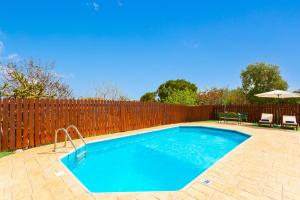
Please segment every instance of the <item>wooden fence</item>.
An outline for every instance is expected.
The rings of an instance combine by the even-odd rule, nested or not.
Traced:
[[[131,102],[114,101],[92,100],[56,100],[42,99],[38,100],[30,99],[0,99],[0,151],[22,149],[53,143],[55,130],[72,124],[78,127],[83,136],[86,137],[138,129],[161,125],[184,122],[201,121],[212,119],[216,119],[216,113],[227,111],[248,113],[250,122],[256,122],[259,120],[261,113],[273,113],[275,122],[280,121],[282,115],[296,115],[299,123],[300,121],[300,105],[244,105],[216,106],[186,106],[155,103]],[[63,141],[63,135],[61,132],[58,136],[58,141]],[[75,132],[71,131],[71,138],[77,138]]]
[[[42,99],[38,100],[30,99],[0,99],[0,129],[0,151],[22,149],[53,143],[55,130],[58,128],[65,127],[72,124],[78,127],[84,137],[94,136],[98,135],[144,128],[160,125],[183,122],[207,120],[213,118],[213,106],[205,106],[193,107],[155,103],[129,102],[108,101],[96,100],[56,100]],[[63,141],[63,136],[61,133],[57,136],[59,141]],[[71,132],[73,138],[77,137],[75,133]]]
[[[216,113],[218,112],[222,112],[226,111],[231,112],[244,112],[248,113],[248,121],[251,122],[257,122],[261,117],[261,113],[269,113],[273,114],[273,118],[274,122],[279,122],[279,124],[282,120],[282,115],[292,115],[296,116],[298,123],[300,123],[300,104],[294,104],[292,105],[238,105],[220,106],[216,106],[214,107],[215,113],[215,119],[216,117]]]

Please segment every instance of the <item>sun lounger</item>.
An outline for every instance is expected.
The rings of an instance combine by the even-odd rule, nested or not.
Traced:
[[[258,123],[258,125],[269,125],[271,128],[273,125],[273,114],[262,113],[261,118]]]
[[[283,115],[282,126],[283,127],[292,127],[297,129],[295,130],[298,130],[298,126],[299,126],[296,119],[296,116],[291,116]]]

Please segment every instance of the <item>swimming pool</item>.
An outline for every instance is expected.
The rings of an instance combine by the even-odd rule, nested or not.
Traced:
[[[67,155],[60,160],[81,183],[91,192],[125,192],[148,191],[175,191],[181,189],[230,151],[250,137],[251,136],[235,131],[203,127],[191,127],[179,126],[145,133],[102,141],[89,143],[87,145],[87,157],[76,162],[74,152]]]

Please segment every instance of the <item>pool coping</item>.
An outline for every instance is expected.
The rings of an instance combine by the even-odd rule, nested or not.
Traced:
[[[249,123],[244,123],[240,126],[235,123],[199,122],[192,122],[188,123],[182,123],[149,127],[143,129],[104,135],[87,137],[85,140],[89,142],[116,138],[120,136],[129,136],[138,133],[150,132],[154,130],[169,128],[177,126],[203,126],[211,128],[218,128],[246,133],[252,136],[230,152],[188,184],[182,190],[171,192],[162,191],[156,192],[100,193],[91,193],[87,191],[57,159],[73,150],[69,142],[65,148],[62,142],[58,144],[57,152],[53,152],[53,144],[45,145],[22,151],[18,150],[15,154],[10,155],[0,159],[0,199],[15,200],[38,200],[42,199],[57,200],[61,199],[70,200],[100,200],[104,199],[119,200],[142,200],[147,199],[152,200],[171,200],[175,199],[196,200],[201,199],[218,200],[222,199],[231,200],[298,200],[300,195],[299,184],[300,186],[300,135],[297,131],[282,129],[274,129],[266,127],[256,127]],[[211,180],[211,184],[205,185],[200,182],[206,179]],[[77,147],[83,143],[79,140],[73,140]]]
[[[228,132],[232,132],[249,137],[243,141],[236,146],[225,154],[210,166],[190,181],[183,187],[178,190],[173,190],[157,191],[153,190],[149,191],[139,191],[117,192],[91,192],[70,170],[61,160],[76,151],[75,149],[72,150],[58,157],[57,160],[67,171],[75,180],[77,182],[85,189],[85,191],[92,195],[110,194],[114,195],[115,194],[124,194],[145,193],[143,194],[152,193],[166,193],[183,191],[190,187],[194,182],[198,180],[201,176],[212,168],[217,164],[228,156],[234,151],[244,144],[245,144],[252,138],[252,134],[232,129],[220,128],[206,126],[200,125],[179,125],[173,124],[175,125],[169,125],[168,127],[158,128],[155,127],[155,129],[141,132],[143,130],[134,130],[133,129],[134,133],[129,133],[125,135],[116,136],[111,138],[106,138],[98,139],[86,142],[86,146],[88,144],[101,142],[111,140],[117,140],[115,139],[130,137],[154,132],[164,130],[175,128],[186,127],[205,128],[207,129],[220,130]],[[84,144],[82,144],[76,148],[78,149],[78,150],[84,146]]]

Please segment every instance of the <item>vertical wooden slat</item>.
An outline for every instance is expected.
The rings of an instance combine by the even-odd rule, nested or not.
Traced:
[[[64,100],[64,106],[63,104],[64,110],[64,123],[63,127],[66,128],[70,125],[69,122],[69,113],[70,109],[69,100]]]
[[[95,135],[100,135],[100,116],[99,112],[100,114],[99,99],[96,99],[95,102]]]
[[[108,128],[108,132],[106,133],[112,133],[112,112],[111,105],[111,101],[107,101],[108,109],[107,115],[108,117],[108,126],[107,124]]]
[[[35,99],[37,100],[34,100],[35,110],[34,130],[35,130],[34,133],[34,145],[36,146],[40,146],[40,104],[39,100]]]
[[[54,143],[55,132],[58,127],[57,122],[58,124],[58,108],[57,110],[58,106],[58,100],[51,100],[51,143]]]
[[[100,100],[100,130],[101,134],[105,134],[105,122],[106,124],[105,119],[105,114],[104,105],[104,101],[102,100]]]
[[[69,117],[70,113],[70,101],[69,99],[65,99],[64,102],[63,106],[64,110],[64,126],[62,127],[67,128],[70,124],[70,115]],[[72,133],[72,131],[72,130],[69,132]],[[71,133],[71,136],[72,138],[72,134]]]
[[[29,124],[29,116],[28,118],[29,112],[29,103],[28,99],[23,99],[23,137],[22,146],[24,149],[28,148],[29,142],[28,134]]]
[[[60,112],[59,117],[59,127],[57,128],[66,128],[64,123],[65,119],[64,117],[65,113],[64,104],[64,100],[59,100],[59,114]],[[64,137],[65,137],[64,134],[65,133],[60,132],[59,135],[59,141],[63,141]]]
[[[40,101],[39,117],[40,115],[40,144],[43,145],[45,144],[46,138],[46,124],[45,117],[46,113],[44,112],[46,112],[45,107],[45,101],[46,100],[42,99]]]
[[[46,99],[45,102],[45,118],[46,128],[45,135],[46,133],[45,138],[45,144],[47,144],[51,143],[51,119],[52,121],[51,116],[51,103],[49,99]]]
[[[87,137],[86,132],[85,125],[84,121],[85,123],[85,102],[86,101],[82,100],[80,102],[80,114],[79,118],[80,116],[80,121],[79,121],[81,125],[80,124],[82,134],[86,137]]]
[[[77,127],[78,127],[76,120],[76,101],[72,99],[71,102],[71,112],[70,119],[70,123]],[[75,134],[76,138],[78,138],[77,134],[76,136]],[[72,132],[75,133],[75,131]],[[80,129],[79,130],[80,132]]]
[[[6,151],[7,149],[8,151],[8,134],[9,128],[8,130],[9,122],[9,101],[8,99],[4,99],[3,104],[3,130],[2,145],[3,143],[2,148],[2,150]]]
[[[116,120],[115,122],[115,116],[116,112],[115,114],[116,110],[115,107],[115,103],[113,100],[111,103],[111,120],[112,118],[111,123],[111,132],[114,133],[116,128],[115,124]]]
[[[0,151],[2,151],[2,144],[3,130],[3,108],[2,110],[3,104],[1,96],[0,99]]]
[[[33,147],[35,143],[34,141],[35,135],[35,101],[34,99],[30,99],[29,106],[30,106],[29,111],[29,147]]]
[[[124,131],[125,130],[124,123],[124,105],[122,101],[119,105],[120,107],[120,131]]]
[[[86,137],[89,137],[89,128],[88,130],[89,124],[89,120],[88,105],[88,100],[84,100],[83,103],[83,110],[84,120],[83,120],[85,132]]]
[[[81,104],[80,102],[82,101],[78,100],[74,100],[76,101],[76,120],[77,124],[76,124],[78,128],[82,135],[83,135],[83,131],[81,123],[82,118],[81,113],[82,112],[81,109]]]
[[[76,126],[77,128],[78,126],[79,131],[82,132],[80,125],[80,118],[79,113],[80,115],[79,108],[79,101],[75,100],[74,101],[74,118]]]
[[[81,120],[82,121],[80,121],[82,125],[81,128],[82,126],[82,131],[85,137],[88,137],[88,133],[86,128],[87,126],[87,114],[86,103],[87,101],[85,100],[83,100],[80,102],[81,106],[81,117],[80,115]]]
[[[90,101],[91,115],[91,135],[94,136],[95,134],[95,108],[94,101],[92,98]]]
[[[93,137],[95,134],[95,109],[94,100],[93,99],[89,102],[91,102],[91,129],[92,127],[91,133]]]
[[[81,119],[83,120],[81,120],[83,132],[86,138],[87,136],[88,138],[88,133],[86,128],[87,126],[87,108],[86,106],[87,102],[86,100],[82,100],[81,103],[81,109],[82,113],[81,114],[82,118]]]
[[[9,149],[11,150],[15,150],[16,146],[15,129],[15,122],[16,118],[15,109],[15,99],[12,98],[10,101],[10,113],[9,111],[10,117],[10,124],[9,129],[10,127],[9,136]]]
[[[91,131],[91,127],[90,123],[91,125],[90,114],[90,100],[86,100],[85,104],[86,108],[86,122],[85,120],[86,124],[86,129],[88,138],[90,135],[91,137],[91,133],[90,129]]]
[[[22,101],[21,99],[17,99],[17,111],[16,115],[17,114],[16,135],[16,147],[17,149],[21,149],[22,147],[23,136],[22,135],[22,128],[24,127],[24,123],[22,121],[22,112],[23,108],[22,105]]]
[[[73,102],[73,100],[71,99],[67,101],[69,102],[68,105],[69,105],[68,120],[67,126],[72,125],[76,126],[76,124],[75,124],[73,119],[74,117]],[[73,129],[71,131],[72,138],[77,138],[77,133],[76,135]]]
[[[108,109],[107,100],[104,100],[103,102],[104,116],[104,134],[107,134],[108,132]]]
[[[55,131],[60,128],[62,128],[61,117],[62,119],[61,114],[62,116],[61,107],[61,100],[59,99],[57,99],[55,103],[55,108],[56,112],[55,119]],[[61,132],[57,133],[57,140],[59,141],[61,138]]]
[[[101,128],[102,120],[102,107],[101,100],[99,99],[97,100],[98,112],[98,134],[101,135],[102,133],[102,126]]]
[[[94,135],[93,126],[93,101],[91,98],[88,102],[90,103],[88,103],[89,105],[89,133],[90,137]]]

